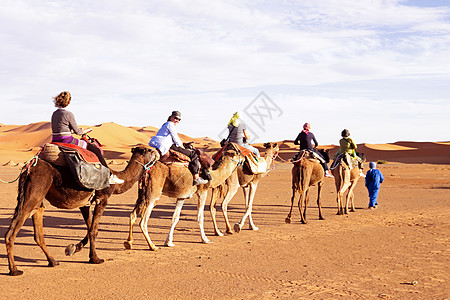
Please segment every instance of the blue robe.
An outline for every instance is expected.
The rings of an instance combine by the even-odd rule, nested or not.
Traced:
[[[365,179],[365,186],[367,187],[369,194],[369,207],[373,207],[378,204],[377,199],[380,187],[380,184],[384,181],[384,177],[380,170],[376,169],[370,169],[367,173]]]

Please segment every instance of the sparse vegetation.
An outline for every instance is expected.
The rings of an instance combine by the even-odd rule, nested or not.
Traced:
[[[377,164],[386,164],[389,163],[385,160],[379,160],[378,159]]]

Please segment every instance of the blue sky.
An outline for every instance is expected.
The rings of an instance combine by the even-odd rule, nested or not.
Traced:
[[[194,137],[206,136],[219,140],[230,117],[236,111],[240,111],[253,137],[252,142],[278,141],[295,138],[304,122],[309,122],[320,144],[337,144],[342,129],[347,128],[357,143],[385,143],[399,141],[449,141],[450,115],[450,7],[449,1],[349,0],[286,1],[151,1],[141,0],[119,1],[0,1],[0,105],[0,124],[25,124],[49,120],[53,109],[52,97],[64,90],[71,91],[73,99],[68,109],[74,112],[79,124],[94,125],[111,121],[126,126],[160,126],[172,110],[179,110],[184,115],[178,131]]]

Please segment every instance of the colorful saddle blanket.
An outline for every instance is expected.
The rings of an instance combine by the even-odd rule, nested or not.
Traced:
[[[223,147],[216,153],[211,157],[216,161],[219,159],[223,152],[224,151],[229,148],[227,147],[232,147],[237,151],[241,153],[245,158],[245,162],[253,174],[258,174],[267,172],[268,167],[266,162],[264,158],[260,157],[258,157],[252,152],[249,149],[232,142],[227,144]]]
[[[38,156],[40,158],[52,164],[63,166],[67,166],[70,170],[74,178],[78,183],[81,186],[87,189],[98,190],[109,187],[109,182],[110,170],[99,162],[98,157],[93,152],[73,144],[61,143],[52,143],[50,144],[45,144]]]

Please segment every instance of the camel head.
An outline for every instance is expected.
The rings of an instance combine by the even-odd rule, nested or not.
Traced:
[[[147,146],[143,144],[138,144],[136,147],[132,148],[131,153],[132,151],[132,156],[130,160],[135,160],[140,161],[141,159],[138,158],[143,158],[141,163],[145,165],[151,165],[155,162],[160,158],[160,155],[158,151],[154,148]]]
[[[265,146],[266,151],[266,155],[269,154],[273,156],[276,156],[278,154],[279,150],[279,145],[277,143],[272,143],[268,142],[263,144],[264,148]]]

